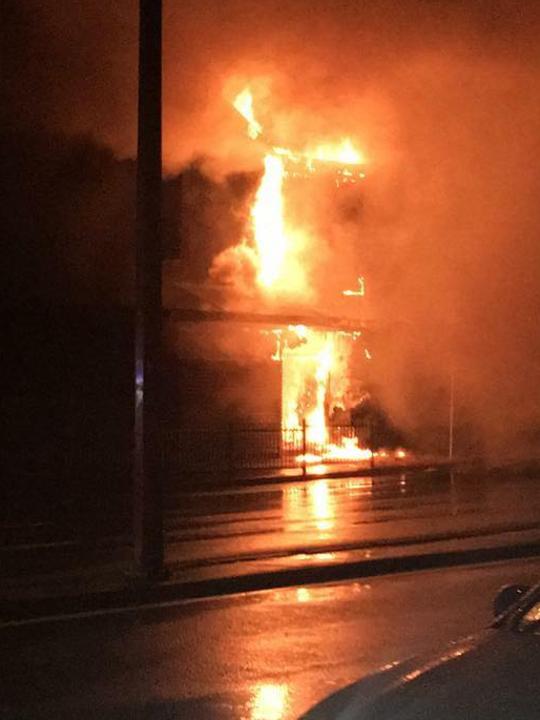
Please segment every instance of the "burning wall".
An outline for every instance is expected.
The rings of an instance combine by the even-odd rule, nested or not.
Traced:
[[[362,156],[348,136],[334,143],[324,142],[311,146],[298,143],[295,149],[271,144],[256,116],[252,92],[245,87],[234,99],[233,105],[246,121],[247,135],[251,141],[261,140],[262,172],[247,215],[244,236],[238,244],[229,247],[215,258],[209,273],[213,282],[228,282],[238,290],[235,300],[245,307],[256,301],[259,307],[278,308],[293,304],[297,307],[309,308],[309,313],[319,312],[335,289],[331,282],[315,283],[316,254],[322,239],[327,242],[324,227],[314,221],[320,219],[320,208],[314,213],[318,198],[314,181],[323,178],[325,195],[330,187],[354,186],[362,182],[366,175]],[[324,459],[367,459],[372,450],[359,448],[357,435],[353,432],[335,439],[331,437],[330,423],[338,417],[343,421],[353,404],[351,366],[352,346],[363,336],[361,331],[344,332],[337,329],[318,329],[299,324],[262,331],[275,336],[276,350],[271,358],[282,365],[281,421],[285,446],[290,432],[303,426],[304,438],[311,450],[308,458],[314,462]],[[358,276],[353,288],[342,289],[337,293],[342,305],[353,299],[363,301],[366,289],[365,277]],[[341,264],[340,246],[332,248],[334,264]],[[353,268],[348,268],[349,280],[355,281]],[[365,358],[372,359],[368,348],[364,348]],[[306,462],[305,451],[300,461]]]

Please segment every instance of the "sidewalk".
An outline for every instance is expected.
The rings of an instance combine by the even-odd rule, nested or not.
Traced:
[[[397,474],[405,472],[440,471],[450,470],[458,465],[438,456],[425,456],[412,459],[377,458],[373,466],[370,461],[352,462],[327,462],[307,465],[305,470],[300,466],[285,468],[265,468],[243,469],[236,472],[232,475],[214,474],[205,473],[197,482],[197,486],[206,489],[229,489],[233,487],[255,484],[272,484],[277,482],[310,480],[324,478],[331,479],[345,477]]]
[[[130,574],[132,551],[127,537],[113,545],[105,541],[89,550],[68,544],[63,548],[64,570],[47,571],[46,554],[38,554],[24,571],[16,553],[5,562],[0,573],[0,622],[56,614],[84,612],[217,595],[407,571],[424,568],[492,561],[511,558],[540,556],[540,513],[538,509],[536,483],[523,483],[522,495],[515,496],[521,484],[513,481],[503,484],[495,480],[492,497],[498,501],[487,512],[449,516],[445,522],[428,516],[423,525],[403,514],[386,523],[372,522],[356,530],[349,528],[337,537],[318,542],[303,534],[304,546],[280,534],[272,547],[263,533],[255,534],[251,544],[229,547],[202,540],[171,542],[167,548],[166,563],[170,574],[168,580],[150,587],[137,586]],[[350,477],[352,472],[341,469],[345,477]],[[366,474],[364,469],[355,468],[359,474]],[[523,488],[531,486],[533,494]]]

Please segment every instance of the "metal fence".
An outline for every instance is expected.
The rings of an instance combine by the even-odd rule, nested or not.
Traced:
[[[257,470],[300,467],[305,469],[314,464],[364,462],[369,466],[379,459],[383,461],[391,455],[399,460],[400,456],[390,451],[372,454],[369,448],[369,429],[351,425],[331,426],[325,429],[323,440],[316,428],[304,424],[298,427],[286,428],[276,425],[235,426],[225,429],[216,430],[187,428],[171,430],[164,433],[162,450],[164,468],[168,476],[174,476],[184,472],[195,472],[215,471],[235,473],[244,470]]]

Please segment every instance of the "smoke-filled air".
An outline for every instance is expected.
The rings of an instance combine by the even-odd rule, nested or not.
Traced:
[[[208,186],[196,203],[207,205],[205,221],[189,239],[180,274],[184,285],[190,280],[189,256],[198,275],[192,282],[218,289],[224,306],[235,311],[336,316],[360,323],[350,342],[302,326],[291,331],[299,348],[313,334],[310,370],[315,398],[305,413],[315,444],[324,445],[325,401],[316,394],[332,380],[336,410],[344,409],[356,391],[347,378],[346,357],[361,356],[367,369],[365,389],[373,389],[393,424],[407,437],[445,421],[451,384],[463,432],[489,457],[528,455],[540,438],[540,281],[540,49],[540,10],[535,3],[460,1],[332,2],[328,0],[253,1],[164,0],[164,164],[168,182],[181,173],[201,173]],[[16,82],[2,72],[3,119],[7,126],[41,127],[68,135],[86,134],[127,160],[135,155],[137,4],[132,0],[113,3],[17,0],[3,6],[19,36],[9,61],[19,68]],[[282,417],[285,426],[299,424],[299,399],[283,388]],[[228,355],[242,354],[231,337],[206,344]],[[295,354],[294,344],[276,334],[277,352]],[[300,366],[290,361],[287,372],[293,377]],[[201,271],[196,256],[208,258]],[[334,369],[324,366],[333,352]],[[46,88],[45,76],[57,79]]]

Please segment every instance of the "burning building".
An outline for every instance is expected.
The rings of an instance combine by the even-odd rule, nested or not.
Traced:
[[[347,137],[331,142],[284,147],[270,141],[256,115],[251,89],[245,87],[231,103],[245,121],[246,143],[257,143],[262,168],[246,204],[241,237],[214,256],[205,283],[196,287],[177,282],[177,290],[166,303],[171,307],[170,317],[176,320],[174,345],[201,349],[200,356],[219,356],[247,369],[237,377],[245,403],[237,402],[237,417],[278,426],[279,455],[302,464],[331,460],[370,460],[374,450],[369,430],[356,428],[351,410],[368,401],[369,367],[371,362],[369,300],[362,268],[358,267],[357,252],[347,254],[336,231],[335,212],[341,213],[343,226],[359,211],[366,174],[366,162],[353,140]],[[235,381],[225,382],[224,394],[235,396]],[[183,295],[179,301],[178,287]]]

